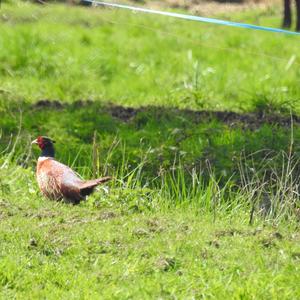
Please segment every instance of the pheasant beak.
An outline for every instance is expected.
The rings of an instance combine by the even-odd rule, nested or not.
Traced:
[[[38,143],[37,139],[36,139],[32,141],[31,144],[38,144]]]

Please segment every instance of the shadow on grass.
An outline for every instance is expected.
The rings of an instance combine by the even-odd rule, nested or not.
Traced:
[[[258,111],[251,113],[238,113],[227,111],[206,111],[204,110],[198,111],[186,109],[178,109],[174,108],[150,106],[138,108],[126,107],[112,104],[104,105],[90,101],[77,101],[71,104],[64,103],[59,101],[41,100],[32,105],[32,109],[50,109],[59,110],[64,109],[68,110],[85,109],[91,106],[104,112],[109,114],[113,117],[118,119],[124,122],[128,122],[135,118],[139,114],[147,114],[151,118],[156,117],[160,118],[166,116],[172,116],[176,117],[180,116],[191,119],[194,123],[209,122],[214,120],[219,121],[227,125],[239,127],[245,129],[256,129],[264,125],[277,125],[286,127],[286,126],[290,128],[292,119],[295,124],[300,124],[300,118],[295,115],[290,116],[286,114],[284,115],[276,113],[270,113],[270,109],[268,112],[262,109],[258,109]]]
[[[267,158],[272,160],[280,152],[288,152],[291,142],[291,130],[293,126],[293,148],[296,156],[299,151],[300,123],[299,117],[279,114],[259,112],[245,113],[201,111],[183,110],[165,107],[153,107],[131,108],[85,101],[78,101],[70,104],[57,101],[41,100],[34,104],[14,103],[2,105],[0,124],[2,131],[0,150],[5,149],[9,141],[11,135],[16,136],[20,128],[21,140],[17,147],[16,156],[24,151],[24,145],[29,145],[30,139],[39,135],[47,135],[53,137],[57,142],[57,155],[58,159],[75,167],[91,170],[95,167],[95,152],[97,156],[97,167],[100,173],[106,172],[113,173],[122,167],[124,172],[128,172],[143,163],[143,176],[145,180],[155,177],[163,172],[173,171],[180,165],[188,174],[193,171],[202,172],[205,178],[209,175],[206,167],[208,162],[216,176],[225,182],[238,172],[238,164],[242,158],[248,160],[253,168],[260,166],[262,161]],[[34,161],[38,153],[34,153],[26,165],[34,167]],[[278,169],[282,166],[278,160]]]

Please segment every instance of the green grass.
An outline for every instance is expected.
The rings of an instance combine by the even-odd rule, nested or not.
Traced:
[[[93,210],[84,207],[70,208],[49,206],[51,207],[31,211],[26,207],[6,218],[5,226],[1,226],[1,234],[5,237],[1,244],[1,250],[5,252],[5,257],[1,259],[1,279],[3,299],[10,297],[38,299],[43,298],[52,299],[63,298],[80,299],[101,297],[103,299],[151,299],[155,298],[172,299],[200,298],[229,299],[277,299],[297,299],[300,295],[298,284],[299,280],[299,236],[295,236],[287,230],[279,232],[272,228],[249,228],[241,224],[240,220],[233,222],[223,221],[215,223],[191,212],[175,212],[129,215],[116,213],[115,210]]]
[[[11,135],[16,136],[22,141],[17,143],[14,156],[20,163],[26,162],[26,167],[34,167],[35,161],[39,153],[39,149],[33,149],[34,153],[31,153],[30,140],[42,133],[54,137],[56,141],[57,158],[66,164],[70,164],[88,175],[92,176],[94,160],[93,158],[94,144],[97,143],[98,161],[98,172],[103,173],[116,174],[121,168],[125,173],[133,170],[143,164],[143,183],[160,182],[159,174],[171,171],[181,165],[188,175],[195,171],[202,175],[206,181],[210,176],[206,161],[209,161],[216,178],[224,183],[228,181],[237,182],[240,177],[239,162],[246,163],[257,171],[272,168],[279,174],[281,170],[283,161],[280,153],[288,153],[292,138],[289,125],[280,125],[260,124],[260,114],[253,115],[252,124],[242,118],[246,115],[236,115],[232,122],[224,122],[213,115],[207,113],[200,117],[195,113],[187,111],[150,107],[132,114],[126,117],[126,109],[115,107],[108,107],[97,102],[85,104],[80,102],[60,107],[54,107],[44,102],[39,105],[29,105],[23,102],[12,102],[6,105],[6,109],[10,112],[7,118],[3,112],[2,127],[2,142],[0,150],[4,151],[11,140]],[[299,159],[299,143],[300,133],[297,123],[294,127],[293,138],[294,142],[293,149],[294,160]],[[289,122],[289,116],[284,116],[278,120]],[[29,159],[24,153],[24,146],[29,154]]]
[[[24,2],[9,1],[1,5],[0,16],[0,299],[95,299],[278,299],[300,299],[299,278],[299,137],[299,79],[298,38],[190,22],[108,9],[90,9],[60,5],[39,6]],[[73,206],[46,200],[39,193],[34,173],[38,150],[31,148],[30,141],[40,134],[52,136],[57,142],[57,159],[71,166],[85,178],[111,174],[115,179],[104,188],[96,191],[86,202]],[[277,27],[280,22],[279,8],[275,6],[270,10],[247,11],[222,18]],[[294,113],[294,122],[290,124],[290,110]],[[220,114],[224,110],[238,113]]]
[[[50,299],[81,299],[101,297],[103,299],[151,299],[155,298],[170,299],[204,298],[223,299],[297,299],[300,295],[299,284],[299,236],[297,224],[267,225],[257,220],[254,226],[249,227],[248,218],[243,209],[237,209],[229,213],[219,208],[215,217],[204,209],[191,207],[165,208],[163,202],[170,201],[162,197],[149,208],[142,207],[143,193],[137,189],[130,191],[114,189],[107,195],[102,191],[88,201],[77,206],[58,204],[48,201],[41,201],[32,172],[16,167],[8,170],[2,168],[1,179],[2,185],[1,208],[0,281],[2,288],[1,295],[3,299],[13,298]],[[10,182],[10,191],[4,191],[4,181]]]
[[[199,109],[204,108],[219,110],[227,109],[239,111],[255,109],[257,102],[265,101],[290,107],[299,110],[299,61],[297,57],[299,37],[225,27],[144,14],[134,14],[128,11],[104,9],[86,9],[61,5],[37,6],[21,2],[17,5],[2,4],[1,13],[0,64],[1,88],[6,98],[22,99],[32,102],[38,99],[58,99],[72,102],[79,99],[90,99],[103,102],[112,101],[117,104],[138,106],[153,104]],[[275,7],[274,10],[240,14],[226,17],[234,20],[276,27],[280,24],[279,9]],[[268,56],[281,58],[274,59]]]

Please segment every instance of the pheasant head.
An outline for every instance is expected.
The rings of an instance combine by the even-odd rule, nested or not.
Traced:
[[[55,153],[54,146],[55,141],[48,137],[44,136],[39,136],[38,138],[33,141],[32,140],[32,144],[37,144],[42,151],[40,156],[43,157],[54,157]]]

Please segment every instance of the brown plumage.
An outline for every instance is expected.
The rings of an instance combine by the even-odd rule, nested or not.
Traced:
[[[109,181],[112,177],[106,177],[89,180],[83,180],[70,168],[54,159],[54,141],[47,137],[43,136],[40,136],[31,143],[38,145],[42,151],[41,155],[38,160],[36,173],[38,184],[43,195],[52,200],[60,200],[64,199],[66,202],[70,202],[77,205],[80,201],[85,199],[87,195],[91,194],[96,186],[105,182]]]

